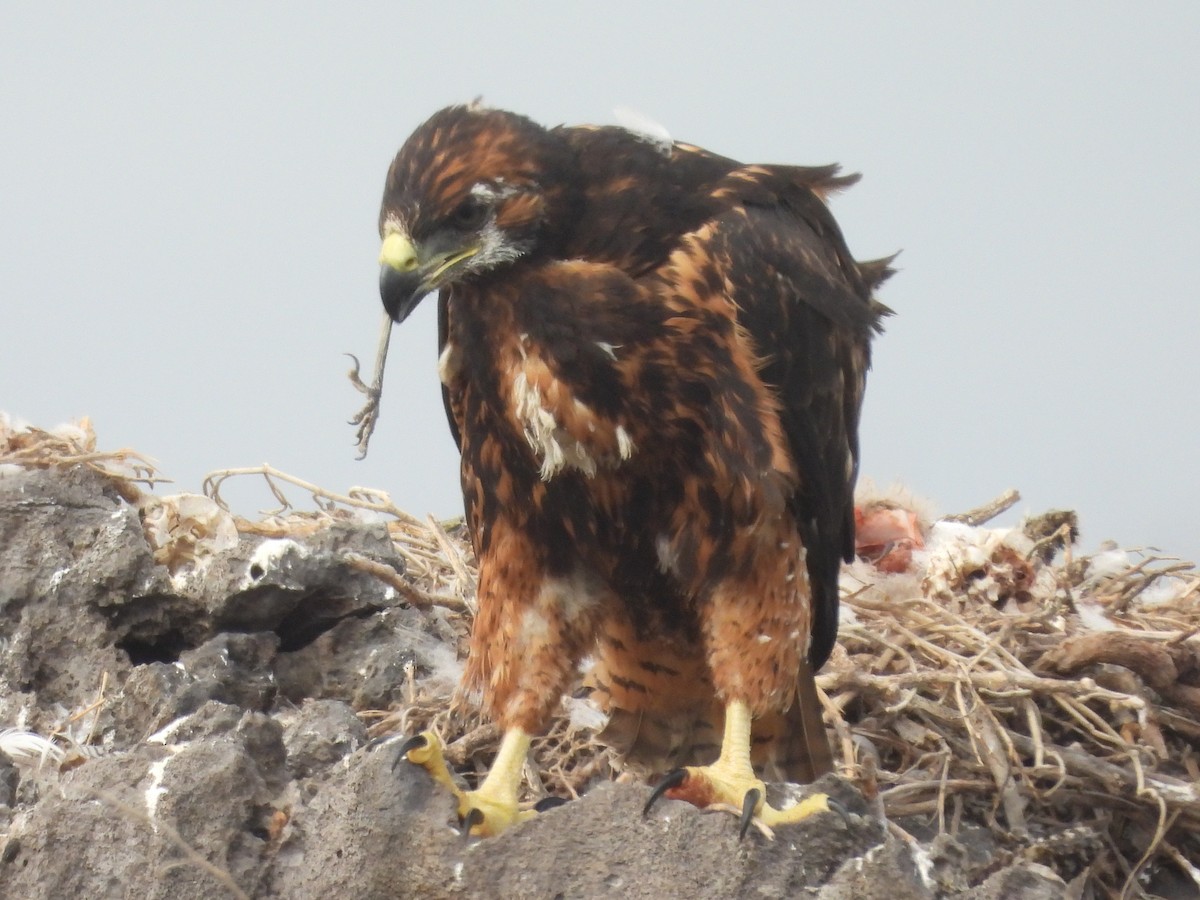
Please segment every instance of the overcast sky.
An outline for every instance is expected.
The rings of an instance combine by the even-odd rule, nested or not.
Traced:
[[[832,205],[859,259],[904,250],[881,298],[898,312],[877,344],[863,424],[863,472],[882,484],[897,481],[954,513],[1016,486],[1025,497],[1015,514],[1066,506],[1080,511],[1086,549],[1106,539],[1200,556],[1197,401],[1200,317],[1195,269],[1200,239],[1200,3],[1072,4],[609,3],[400,4],[204,3],[6,5],[0,51],[0,409],[44,427],[89,414],[104,448],[130,447],[154,457],[179,489],[198,490],[207,470],[267,462],[336,491],[357,484],[384,488],[409,512],[459,513],[457,458],[443,418],[436,378],[434,303],[428,302],[394,334],[380,424],[367,460],[356,463],[349,417],[361,403],[345,377],[350,351],[371,365],[379,317],[376,220],[385,169],[404,138],[438,107],[479,97],[547,123],[614,122],[613,108],[630,107],[663,124],[673,136],[749,162],[840,163],[865,179]],[[228,494],[244,515],[269,505],[267,493],[250,484]]]

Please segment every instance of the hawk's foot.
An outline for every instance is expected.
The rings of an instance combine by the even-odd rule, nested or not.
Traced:
[[[783,809],[776,809],[765,802],[766,791],[764,782],[755,776],[750,760],[750,738],[751,716],[747,704],[734,701],[727,706],[725,730],[720,757],[711,765],[678,769],[668,775],[654,790],[644,808],[645,814],[660,796],[684,800],[702,808],[726,809],[740,816],[740,837],[744,835],[753,822],[770,829],[778,825],[798,822],[818,813],[833,810],[841,812],[840,805],[823,793],[813,794],[793,806]]]
[[[496,759],[483,783],[475,791],[463,791],[454,781],[445,762],[440,739],[432,731],[425,731],[401,745],[399,757],[424,768],[436,782],[451,792],[456,800],[458,817],[464,833],[476,836],[494,836],[516,823],[531,818],[538,813],[532,809],[519,809],[517,793],[530,740],[528,735],[518,729],[512,729],[505,734]]]
[[[687,801],[698,807],[725,810],[740,816],[739,836],[744,836],[752,823],[769,828],[802,821],[818,813],[837,810],[840,805],[823,793],[812,794],[790,807],[778,810],[765,802],[765,784],[751,772],[734,771],[719,761],[710,766],[680,768],[666,776],[655,788],[644,808],[645,814],[661,796]]]

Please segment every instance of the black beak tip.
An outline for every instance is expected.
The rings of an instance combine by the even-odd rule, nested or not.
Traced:
[[[385,264],[380,266],[380,294],[384,308],[393,321],[398,324],[404,321],[427,292],[423,289],[420,277],[415,273],[403,273]]]

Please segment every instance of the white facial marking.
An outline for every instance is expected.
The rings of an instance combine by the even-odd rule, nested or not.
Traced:
[[[469,192],[472,197],[485,202],[493,203],[497,200],[504,199],[517,193],[517,188],[507,185],[502,179],[498,179],[494,182],[478,182],[473,185]]]
[[[480,233],[479,250],[474,256],[470,257],[464,267],[466,271],[482,271],[520,258],[529,249],[526,243],[511,243],[505,234],[496,225],[494,219],[490,219]]]
[[[490,208],[489,217],[478,233],[478,249],[462,265],[462,272],[473,272],[484,271],[519,258],[529,250],[529,241],[514,241],[496,225],[495,208],[498,202],[519,192],[518,188],[505,184],[502,179],[494,182],[480,182],[473,185],[469,192],[471,196],[484,203]]]

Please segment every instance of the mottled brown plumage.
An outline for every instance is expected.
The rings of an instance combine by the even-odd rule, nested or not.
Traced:
[[[389,170],[381,215],[384,306],[401,321],[425,292],[439,289],[440,368],[450,424],[460,448],[467,519],[480,567],[479,604],[465,680],[500,726],[530,734],[542,729],[586,656],[596,660],[590,686],[613,716],[608,734],[630,764],[648,772],[716,758],[724,706],[737,700],[753,713],[757,763],[778,777],[810,779],[832,767],[812,678],[836,639],[838,567],[854,548],[852,495],[857,466],[857,429],[871,336],[884,309],[870,297],[887,265],[854,263],[823,197],[852,182],[833,167],[746,166],[688,145],[661,145],[620,128],[544,128],[508,112],[455,106],[434,115],[409,138]]]

